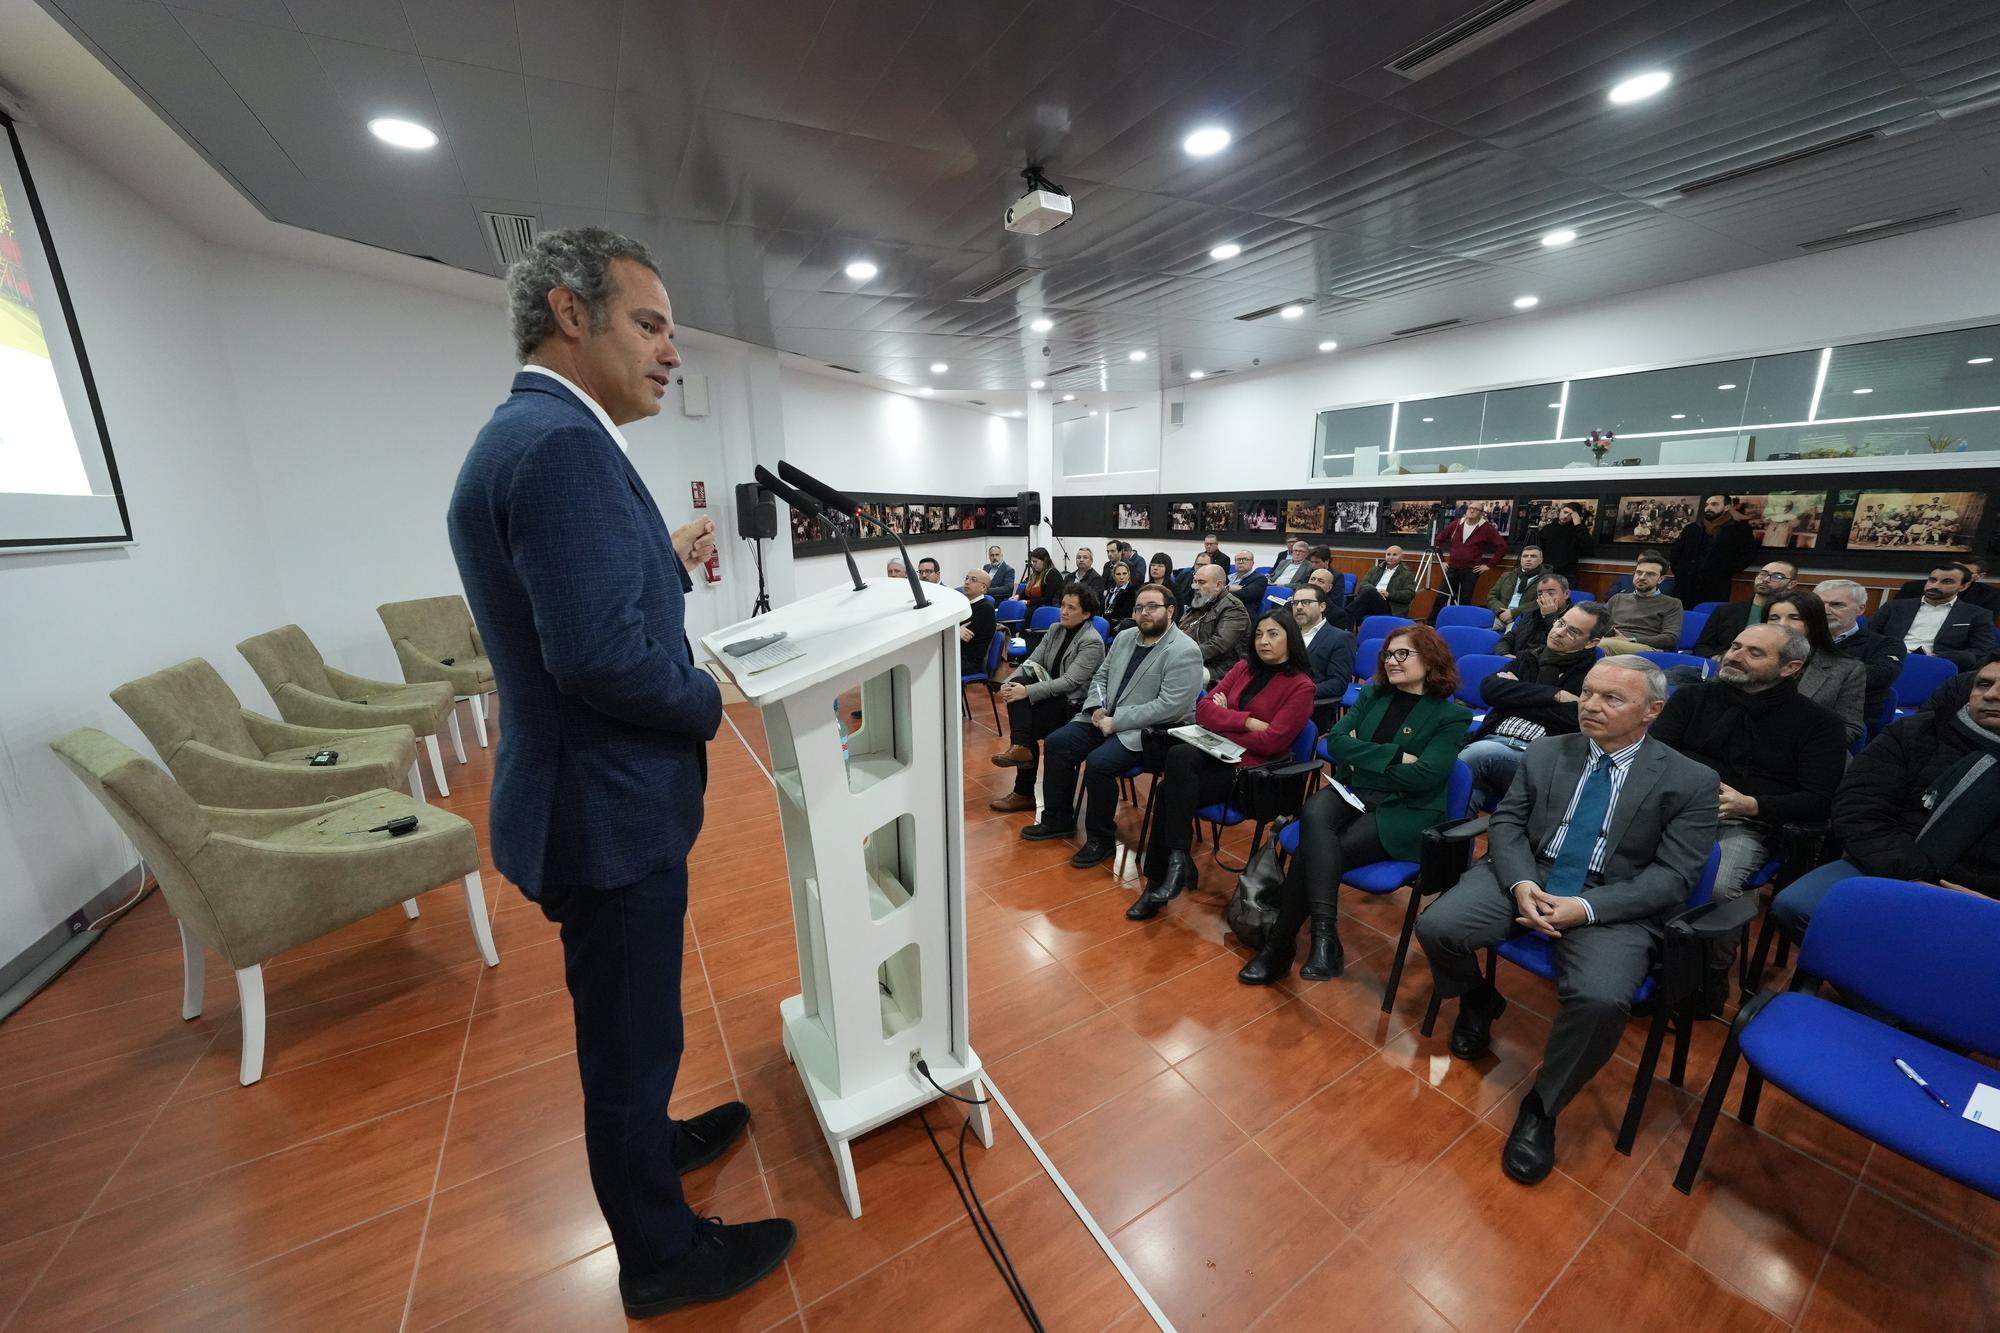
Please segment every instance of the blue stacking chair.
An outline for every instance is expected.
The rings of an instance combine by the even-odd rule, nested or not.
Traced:
[[[1101,639],[1108,646],[1113,638],[1108,620],[1102,615],[1092,617],[1092,626]]]
[[[1360,642],[1357,647],[1353,670],[1355,678],[1342,697],[1341,704],[1343,708],[1353,708],[1357,702],[1360,689],[1375,675],[1385,640],[1381,638],[1372,638]]]
[[[1441,609],[1435,622],[1440,631],[1448,627],[1459,626],[1488,630],[1492,628],[1494,617],[1484,606],[1456,605]]]
[[[1568,599],[1573,606],[1586,601],[1596,600],[1595,595],[1586,590],[1572,588],[1568,594]]]
[[[1274,607],[1289,601],[1297,589],[1287,586],[1267,589],[1261,609],[1262,612],[1268,612]]]
[[[1356,633],[1357,641],[1376,640],[1384,639],[1395,630],[1415,623],[1409,618],[1390,615],[1373,615],[1364,618]]]
[[[1453,697],[1474,711],[1473,729],[1480,724],[1488,710],[1481,694],[1481,685],[1488,676],[1507,667],[1510,659],[1492,653],[1468,653],[1457,658],[1461,684]]]
[[[1710,612],[1689,611],[1684,613],[1677,648],[1682,653],[1690,652],[1700,637],[1710,616]]]
[[[1233,827],[1245,821],[1246,816],[1226,801],[1202,807],[1197,811],[1197,818],[1210,823],[1212,844],[1218,864],[1231,870],[1220,858],[1220,833],[1223,827]],[[1315,766],[1315,749],[1318,739],[1316,725],[1309,719],[1293,742],[1290,766],[1305,766],[1305,772]],[[1248,856],[1254,858],[1266,830],[1266,824],[1260,821],[1254,828]]]
[[[1705,601],[1686,610],[1706,615],[1727,604],[1723,601]]]
[[[1678,667],[1697,667],[1703,672],[1704,680],[1712,671],[1715,665],[1707,658],[1687,653],[1658,651],[1646,651],[1636,655],[1658,665],[1663,671]]]
[[[1271,572],[1271,565],[1261,565],[1259,566],[1254,566],[1251,572],[1256,575],[1268,577]]]
[[[1007,635],[1004,628],[996,628],[982,671],[961,674],[961,699],[963,716],[970,721],[971,715],[965,693],[966,687],[973,683],[983,683],[987,685],[990,703],[993,710],[995,733],[1000,734],[1002,730],[997,707],[997,694],[993,687],[993,678],[997,672],[1003,652],[1007,644]]]
[[[1042,606],[1035,609],[1028,621],[1026,631],[1031,634],[1044,634],[1058,622],[1060,615],[1060,607]],[[1024,637],[1021,642],[1010,644],[1006,653],[1010,660],[1017,661],[1025,659],[1031,650]]]
[[[1890,696],[1894,706],[1893,720],[1913,715],[1939,686],[1959,673],[1960,668],[1947,658],[1912,654],[1904,657],[1901,672],[1891,686]]]
[[[1923,884],[1858,876],[1834,884],[1813,916],[1800,949],[1799,976],[1787,993],[1764,991],[1739,1010],[1716,1065],[1674,1183],[1689,1194],[1739,1059],[1749,1064],[1738,1118],[1753,1125],[1762,1085],[1768,1080],[1798,1100],[1885,1148],[1987,1196],[2000,1198],[2000,1134],[1960,1114],[1976,1086],[1997,1081],[1992,1067],[1919,1035],[1920,1031],[1989,1058],[2000,1051],[2000,902]],[[1817,995],[1817,981],[1832,982],[1844,996],[1885,1012],[1896,1026]],[[1915,1069],[1948,1106],[1940,1106],[1900,1072],[1898,1059]]]
[[[1499,633],[1489,628],[1480,628],[1464,625],[1440,625],[1438,632],[1451,649],[1455,658],[1471,653],[1490,653],[1499,641]],[[1477,608],[1483,613],[1485,608]]]
[[[1369,894],[1386,895],[1408,886],[1412,889],[1392,964],[1387,978],[1382,1007],[1384,1014],[1392,1011],[1422,898],[1443,891],[1456,881],[1456,874],[1447,878],[1434,872],[1425,877],[1422,862],[1386,860],[1348,869],[1341,882],[1349,887]],[[1465,821],[1474,782],[1471,770],[1462,762],[1455,762],[1447,784],[1444,819],[1438,829]],[[1283,827],[1276,840],[1282,856],[1288,860],[1297,850],[1299,835],[1296,821]]]
[[[1027,614],[1025,600],[1011,597],[1000,602],[996,609],[996,623],[1005,626],[1020,625],[1025,619]]]

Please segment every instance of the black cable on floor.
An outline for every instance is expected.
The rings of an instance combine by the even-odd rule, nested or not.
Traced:
[[[970,1116],[962,1123],[958,1144],[959,1168],[955,1170],[933,1131],[924,1108],[919,1108],[919,1117],[934,1150],[952,1183],[983,1247],[1015,1301],[1030,1329],[1037,1333],[1044,1333],[1044,1328],[1006,1249],[974,1186],[965,1152],[966,1139],[972,1124]],[[918,1060],[916,1069],[941,1095],[969,1105],[981,1106],[989,1104],[990,1099],[964,1097],[946,1090],[932,1076],[926,1063]]]

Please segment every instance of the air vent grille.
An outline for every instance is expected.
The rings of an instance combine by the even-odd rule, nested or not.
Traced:
[[[1865,225],[1832,235],[1801,243],[1798,248],[1809,252],[1833,249],[1900,234],[1944,223],[1962,216],[1963,209],[1954,208]]]
[[[1449,319],[1393,331],[1391,337],[1400,338],[1421,335],[1457,326],[1464,322],[1462,318],[1456,317]]]
[[[1487,4],[1434,33],[1387,62],[1385,69],[1390,73],[1413,80],[1423,77],[1487,46],[1505,34],[1559,6],[1564,0],[1493,0]]]
[[[1021,265],[1006,272],[964,294],[959,300],[967,302],[986,302],[1025,285],[1041,275],[1042,270]]]
[[[1050,371],[1047,376],[1053,380],[1073,373],[1095,370],[1094,366],[1088,363],[1073,363],[1073,364]]]
[[[1879,131],[1870,130],[1856,133],[1784,154],[1750,165],[1696,180],[1680,186],[1677,193],[1685,196],[1740,182],[1755,176],[1793,166],[1822,155],[1879,139]]]
[[[506,268],[525,256],[531,247],[539,228],[538,220],[533,216],[482,210],[483,229],[490,252],[501,267]]]

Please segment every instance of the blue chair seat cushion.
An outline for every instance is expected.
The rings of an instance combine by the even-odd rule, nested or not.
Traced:
[[[1419,868],[1416,862],[1387,860],[1353,868],[1346,873],[1342,882],[1348,887],[1373,894],[1390,894],[1415,881]],[[1284,825],[1276,840],[1286,856],[1296,855],[1299,839],[1299,824],[1294,822]]]
[[[2000,1133],[1962,1118],[1962,1112],[1976,1084],[2000,1085],[2000,1072],[1826,999],[1802,993],[1784,993],[1775,998],[1742,1030],[1741,1043],[1745,1056],[1766,1079],[1828,1117],[1915,1162],[1991,1196],[2000,1197]],[[1940,1108],[1895,1066],[1899,1056],[1916,1069],[1953,1108]]]
[[[1245,821],[1246,817],[1242,813],[1226,803],[1218,803],[1200,808],[1197,813],[1197,818],[1202,821],[1228,827],[1232,827]]]

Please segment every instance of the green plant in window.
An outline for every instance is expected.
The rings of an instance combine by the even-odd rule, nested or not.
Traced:
[[[1931,452],[1936,453],[1948,452],[1962,445],[1963,441],[1946,431],[1934,429],[1926,435],[1925,442]]]

